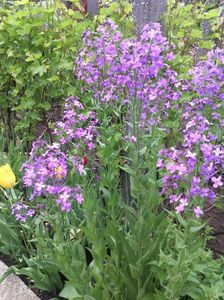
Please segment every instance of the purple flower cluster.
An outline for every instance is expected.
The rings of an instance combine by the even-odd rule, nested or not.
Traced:
[[[23,163],[22,170],[24,174],[23,179],[23,184],[31,190],[31,194],[29,200],[33,202],[36,201],[37,206],[43,201],[47,203],[47,199],[55,199],[56,204],[60,206],[61,210],[67,212],[72,209],[72,202],[75,201],[81,204],[84,200],[81,188],[78,184],[72,187],[67,184],[67,178],[71,167],[75,168],[79,174],[83,175],[85,172],[85,166],[88,162],[86,157],[95,146],[95,142],[97,133],[96,127],[97,121],[93,112],[86,112],[82,104],[74,97],[66,98],[62,120],[56,123],[54,132],[55,142],[49,146],[44,140],[39,140],[33,143],[29,159]],[[17,220],[26,221],[27,216],[31,215],[27,205],[19,202],[12,206],[12,212],[16,217]]]
[[[182,111],[181,126],[180,130],[183,138],[181,146],[160,150],[161,157],[158,162],[158,167],[166,172],[163,178],[163,187],[162,194],[167,196],[174,205],[177,212],[182,212],[187,207],[192,207],[195,214],[198,218],[203,212],[199,205],[206,201],[212,201],[221,196],[221,189],[223,185],[223,147],[219,142],[220,136],[216,133],[224,124],[222,113],[223,107],[223,51],[219,49],[209,52],[207,60],[199,63],[195,68],[190,71],[191,81],[182,81],[177,79],[177,74],[169,67],[168,62],[174,58],[166,39],[162,36],[159,24],[150,24],[145,26],[140,37],[124,39],[114,23],[108,20],[94,32],[87,31],[84,35],[84,47],[80,53],[76,62],[76,70],[78,77],[91,87],[94,100],[102,104],[107,103],[112,105],[123,104],[132,109],[134,103],[138,103],[140,114],[138,126],[149,128],[155,124],[164,127],[163,121],[174,108]],[[192,95],[192,101],[181,100],[184,94]],[[128,140],[135,141],[135,132],[132,132]]]
[[[21,200],[20,202],[14,204],[11,208],[12,213],[18,221],[22,222],[26,222],[28,217],[32,217],[35,215],[35,211],[36,210],[29,208],[29,206],[24,204]]]
[[[67,157],[65,153],[61,151],[59,143],[55,143],[51,145],[46,144],[46,142],[40,140],[34,143],[32,149],[29,159],[23,165],[22,169],[24,173],[23,180],[24,185],[32,189],[32,192],[29,200],[32,201],[35,199],[46,199],[50,197],[56,198],[56,203],[60,206],[62,211],[70,211],[72,206],[72,201],[74,200],[82,204],[83,198],[81,194],[81,190],[79,186],[73,187],[66,186],[66,182],[68,170],[69,167]]]
[[[96,134],[96,125],[98,122],[95,115],[92,111],[85,111],[83,105],[78,101],[76,97],[70,97],[65,100],[64,111],[62,118],[59,122],[56,123],[56,127],[54,131],[56,138],[62,145],[72,143],[76,145],[76,149],[85,148],[84,150],[88,152],[95,148],[94,141]]]
[[[107,105],[114,107],[121,106],[128,108],[128,113],[138,111],[139,115],[136,122],[141,128],[147,129],[155,125],[165,127],[166,122],[162,122],[169,116],[171,112],[177,109],[181,110],[180,131],[182,138],[182,145],[161,150],[157,166],[164,175],[162,179],[163,186],[162,195],[170,200],[178,213],[183,212],[186,208],[190,208],[198,218],[203,214],[202,205],[206,200],[212,202],[222,197],[224,182],[223,178],[224,154],[221,130],[224,125],[223,108],[224,92],[223,94],[224,74],[223,69],[224,51],[219,49],[209,52],[207,61],[200,62],[195,68],[190,71],[191,80],[179,81],[177,74],[169,67],[169,62],[174,57],[166,38],[162,36],[160,24],[151,24],[145,26],[140,37],[124,39],[114,23],[108,20],[94,32],[86,31],[84,35],[84,47],[80,52],[76,61],[76,75],[92,90],[93,100],[102,106]],[[56,123],[54,133],[55,143],[49,145],[43,141],[34,142],[29,160],[24,163],[23,167],[24,175],[23,180],[25,186],[32,189],[30,200],[53,198],[62,211],[71,211],[73,199],[80,204],[84,201],[80,185],[70,187],[67,183],[68,172],[72,166],[80,176],[85,174],[89,156],[95,147],[95,143],[98,133],[96,128],[98,123],[95,113],[86,110],[76,97],[70,97],[65,102],[64,112],[61,120]],[[18,219],[28,211],[28,207],[23,207],[21,203],[17,203],[18,207],[13,207],[13,213]],[[125,139],[135,143],[138,138],[134,131]],[[186,93],[193,100],[183,100]]]
[[[56,123],[56,127],[54,131],[55,138],[59,143],[63,149],[68,154],[66,154],[72,164],[78,172],[81,175],[85,174],[85,166],[84,157],[89,156],[92,151],[95,147],[95,142],[97,134],[96,126],[98,123],[95,113],[91,111],[86,111],[83,106],[76,97],[71,97],[65,100],[64,112],[61,120]]]
[[[31,202],[36,197],[46,196],[49,192],[49,194],[57,194],[65,180],[67,175],[67,165],[66,156],[60,149],[60,145],[56,143],[52,145],[48,145],[43,141],[41,140],[33,143],[32,149],[29,160],[24,163],[22,169],[24,171],[23,182],[26,187],[31,187],[33,191],[30,198]]]
[[[169,49],[169,46],[166,38],[162,36],[160,25],[155,23],[145,26],[139,39],[135,38],[124,39],[114,23],[108,20],[94,32],[87,31],[84,35],[84,47],[77,58],[76,65],[76,71],[78,78],[82,79],[86,84],[92,88],[93,98],[102,105],[104,103],[110,103],[111,106],[121,103],[130,107],[135,100],[140,106],[140,125],[144,128],[158,122],[167,115],[167,111],[173,103],[177,103],[180,97],[180,92],[178,92],[179,83],[176,77],[176,73],[170,69],[167,62],[173,59],[174,55]]]
[[[192,207],[197,218],[204,213],[198,204],[202,205],[206,201],[212,202],[222,197],[223,193],[223,187],[224,181],[223,177],[224,171],[224,148],[221,143],[220,134],[223,126],[222,117],[224,105],[224,95],[223,91],[224,83],[224,70],[223,66],[224,56],[224,51],[217,49],[208,53],[208,60],[205,62],[201,62],[189,73],[193,76],[189,86],[188,93],[194,93],[198,98],[183,102],[182,107],[181,131],[183,138],[183,142],[181,146],[160,150],[161,157],[158,161],[157,166],[166,172],[162,179],[163,185],[162,194],[168,196],[170,203],[174,204],[176,212],[180,212],[184,211],[186,207]]]

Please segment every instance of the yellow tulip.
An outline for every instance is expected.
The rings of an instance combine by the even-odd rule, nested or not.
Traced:
[[[11,188],[15,185],[16,179],[15,175],[8,164],[6,164],[0,167],[0,186],[4,188]]]

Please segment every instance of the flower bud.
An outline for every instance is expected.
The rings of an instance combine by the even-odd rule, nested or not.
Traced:
[[[0,186],[4,188],[11,188],[15,185],[16,179],[15,175],[8,164],[6,164],[0,167]]]

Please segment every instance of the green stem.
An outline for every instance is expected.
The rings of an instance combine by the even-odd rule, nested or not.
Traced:
[[[137,98],[137,94],[136,93],[134,99],[133,97],[132,106],[132,121],[133,133],[136,137],[136,141],[133,156],[133,170],[135,170],[134,181],[135,186],[136,190],[137,220],[136,219],[137,225],[137,232],[138,254],[138,264],[139,269],[138,284],[138,295],[140,291],[142,286],[142,284],[140,266],[139,262],[141,258],[141,232],[142,228],[141,223],[141,201],[142,203],[141,194],[141,178],[140,157],[140,148],[141,136],[139,128],[140,114],[140,104]]]

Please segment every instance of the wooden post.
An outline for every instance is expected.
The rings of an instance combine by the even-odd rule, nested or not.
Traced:
[[[136,29],[136,34],[139,35],[145,25],[151,22],[160,22],[162,14],[165,12],[167,4],[167,0],[133,0],[133,15],[135,23]]]
[[[98,12],[98,0],[87,0],[87,11],[89,14],[96,15]]]

